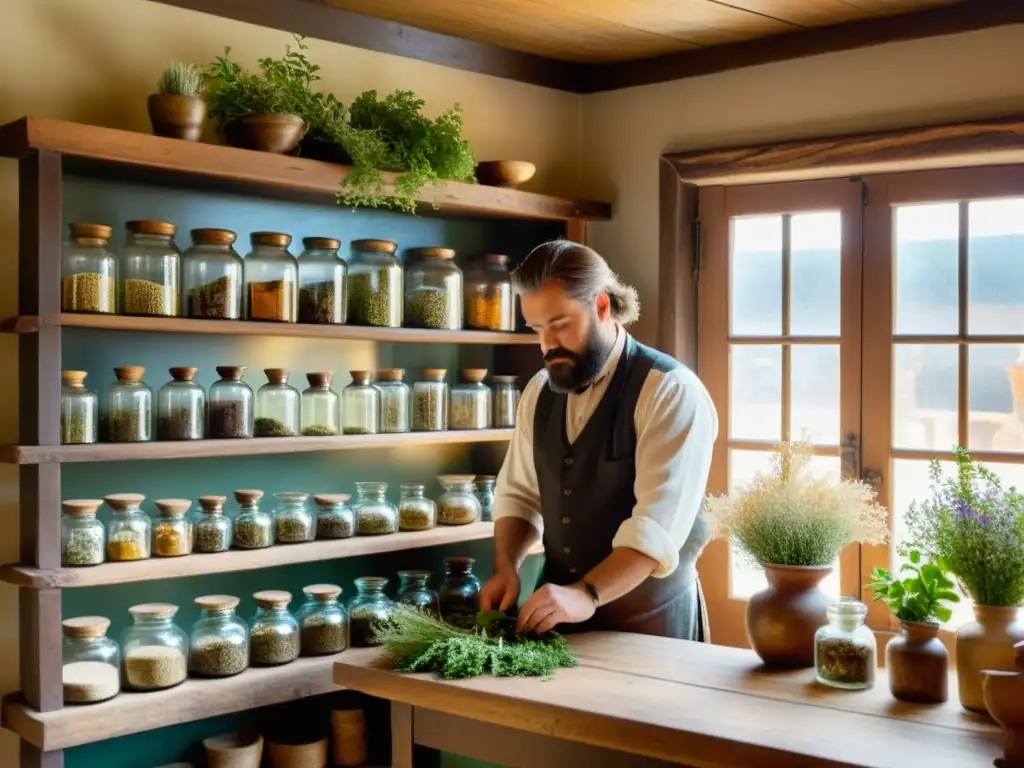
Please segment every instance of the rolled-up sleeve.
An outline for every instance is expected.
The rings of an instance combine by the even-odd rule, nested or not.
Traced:
[[[657,562],[653,577],[665,578],[679,566],[679,552],[691,531],[703,504],[713,451],[718,429],[718,418],[709,394],[696,376],[681,366],[666,373],[652,372],[645,383],[637,403],[635,421],[637,430],[635,495],[636,503],[631,516],[621,524],[613,541],[613,548],[625,547],[639,551]]]
[[[539,488],[533,454],[533,424],[538,394],[545,381],[543,372],[530,380],[520,397],[513,436],[496,482],[493,515],[495,520],[505,517],[516,517],[529,521],[543,536],[543,520],[541,514]]]

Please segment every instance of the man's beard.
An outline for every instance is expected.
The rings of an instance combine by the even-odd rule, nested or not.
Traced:
[[[553,391],[564,394],[575,392],[585,387],[594,381],[600,373],[614,345],[614,340],[607,341],[602,338],[596,327],[591,330],[584,349],[580,355],[562,347],[550,349],[544,359],[548,374],[548,383]],[[555,358],[564,358],[554,363],[549,362]]]

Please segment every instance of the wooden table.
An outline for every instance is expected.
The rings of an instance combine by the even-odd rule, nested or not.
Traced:
[[[487,677],[448,682],[432,676],[392,673],[374,648],[346,651],[334,665],[334,683],[392,701],[393,768],[411,768],[414,744],[519,768],[561,768],[565,766],[651,768],[672,764],[703,768],[987,768],[1002,752],[1002,732],[991,720],[962,710],[955,700],[955,679],[951,679],[952,701],[944,705],[912,705],[892,700],[883,669],[872,690],[855,692],[834,690],[815,683],[813,670],[765,671],[752,651],[622,633],[589,633],[570,639],[581,661],[581,668],[557,671],[552,678],[502,679]]]

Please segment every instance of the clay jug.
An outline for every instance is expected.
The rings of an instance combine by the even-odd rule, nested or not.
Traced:
[[[1004,760],[996,760],[996,765],[1000,768],[1024,768],[1024,642],[1014,645],[1015,661],[1015,671],[983,670],[983,697],[985,705],[995,721],[1000,725],[1004,733]]]
[[[901,634],[890,641],[886,648],[886,664],[891,694],[898,700],[919,703],[942,703],[948,700],[948,653],[942,641],[938,638],[939,624],[934,622],[901,622]]]
[[[746,614],[746,629],[752,648],[768,666],[794,668],[814,666],[814,638],[817,630],[828,623],[827,609],[834,601],[821,591],[818,584],[833,571],[831,566],[792,566],[765,564],[764,568],[769,587],[755,594],[748,602]]]
[[[983,670],[1013,671],[1015,667],[1014,656],[1014,644],[1024,640],[1024,623],[1020,622],[1019,607],[987,606],[974,604],[973,608],[975,620],[957,629],[955,647],[959,697],[961,705],[968,710],[983,713],[987,711],[984,703],[982,690]]]

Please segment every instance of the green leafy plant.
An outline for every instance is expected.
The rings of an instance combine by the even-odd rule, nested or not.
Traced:
[[[874,600],[884,601],[895,616],[902,621],[917,622],[946,622],[952,617],[952,608],[947,604],[958,603],[961,599],[953,590],[954,584],[937,564],[922,562],[922,553],[914,548],[904,553],[909,561],[901,566],[900,573],[911,573],[903,579],[895,578],[887,569],[875,568],[872,572],[872,579],[868,584]]]
[[[197,66],[191,63],[172,61],[166,66],[157,83],[157,92],[164,94],[172,94],[186,96],[194,98],[202,98],[205,91],[202,72]]]

